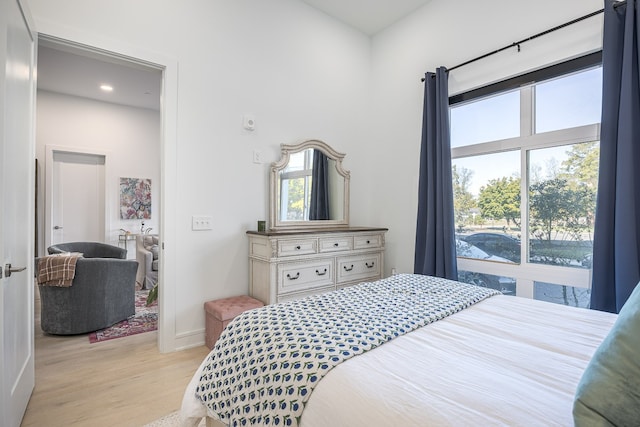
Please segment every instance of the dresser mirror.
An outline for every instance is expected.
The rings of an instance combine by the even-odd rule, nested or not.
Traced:
[[[272,164],[270,172],[270,230],[303,229],[311,229],[342,226],[349,226],[349,187],[350,173],[342,168],[342,161],[345,155],[336,151],[324,142],[317,140],[310,140],[294,145],[281,144],[281,160]]]

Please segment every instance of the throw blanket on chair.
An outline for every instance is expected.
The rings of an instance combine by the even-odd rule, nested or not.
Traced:
[[[68,287],[72,285],[73,278],[75,277],[75,272],[77,260],[82,257],[82,253],[62,253],[43,257],[38,260],[38,268],[37,281],[39,285],[46,286],[51,286]]]
[[[196,390],[196,396],[222,421],[230,426],[263,425],[297,426],[305,404],[317,383],[335,366],[352,357],[370,350],[394,338],[450,315],[499,292],[493,290],[444,279],[419,275],[401,274],[377,281],[244,312],[233,320],[225,329],[208,358]]]

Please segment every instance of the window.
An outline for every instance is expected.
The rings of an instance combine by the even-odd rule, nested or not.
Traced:
[[[599,64],[591,64],[590,68],[566,71],[549,79],[505,90],[499,93],[451,105],[452,170],[459,280],[495,288],[504,293],[584,307],[589,298],[591,258],[599,157],[599,126],[601,103],[602,72]]]
[[[590,299],[590,289],[586,289],[581,287],[576,287],[569,285],[560,285],[552,283],[538,282],[534,282],[534,299],[562,304],[576,307],[587,308],[589,307]]]
[[[281,203],[280,210],[281,216],[280,220],[287,221],[308,220],[311,189],[313,148],[300,152],[291,154],[287,167],[280,173]]]
[[[490,288],[498,290],[506,295],[515,295],[516,289],[516,280],[513,278],[494,275],[468,271],[460,270],[458,273],[458,280],[467,283],[473,284],[478,286]]]
[[[535,117],[536,133],[540,133],[600,122],[600,107],[602,103],[602,93],[600,89],[602,84],[602,68],[598,67],[584,72],[553,79],[536,85],[536,102]]]
[[[451,110],[451,122],[464,123],[465,126],[451,127],[451,146],[456,147],[474,144],[481,142],[504,139],[519,136],[519,94],[516,90],[498,95],[485,98],[482,103],[469,103]]]
[[[530,245],[529,262],[550,265],[560,265],[581,268],[591,268],[585,261],[591,254],[596,198],[598,163],[598,142],[584,142],[570,145],[529,151],[529,209],[528,224]]]

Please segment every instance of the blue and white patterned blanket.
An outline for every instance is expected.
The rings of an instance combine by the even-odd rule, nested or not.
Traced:
[[[256,425],[297,426],[305,404],[315,386],[330,369],[349,358],[372,349],[394,338],[459,311],[499,292],[493,290],[428,276],[402,274],[374,282],[366,283],[336,291],[248,311],[235,318],[226,328],[209,356],[196,389],[196,396],[225,423],[233,426]]]

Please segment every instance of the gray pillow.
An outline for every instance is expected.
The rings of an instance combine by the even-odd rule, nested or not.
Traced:
[[[574,402],[573,413],[575,426],[640,426],[640,285],[637,285],[620,312],[617,320],[609,333],[598,348],[589,363],[578,385]]]
[[[153,256],[153,260],[157,260],[158,258],[158,245],[154,245],[152,246],[151,246],[149,250],[150,250]]]
[[[149,235],[145,235],[143,238],[143,245],[147,248],[153,245],[154,244],[153,237],[154,236]]]

